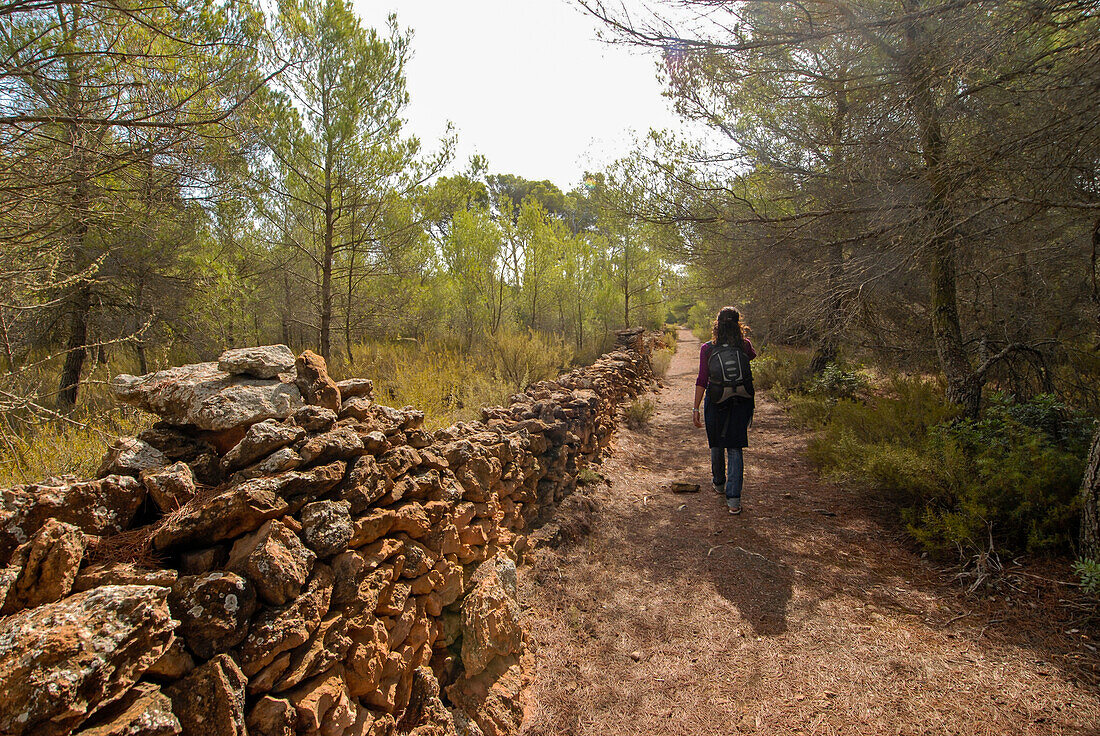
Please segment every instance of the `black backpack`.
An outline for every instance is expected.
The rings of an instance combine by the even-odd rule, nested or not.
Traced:
[[[749,359],[744,350],[738,347],[723,343],[724,344],[712,344],[708,358],[709,385],[720,390],[712,394],[714,402],[721,403],[733,397],[753,398],[753,382]]]

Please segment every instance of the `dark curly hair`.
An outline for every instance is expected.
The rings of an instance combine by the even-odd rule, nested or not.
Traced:
[[[714,344],[726,343],[745,350],[744,338],[747,331],[747,325],[742,325],[740,312],[735,307],[726,306],[720,309],[712,325],[712,336]]]

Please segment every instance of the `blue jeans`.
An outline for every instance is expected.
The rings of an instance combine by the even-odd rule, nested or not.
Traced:
[[[742,490],[744,465],[742,448],[725,448],[711,447],[712,479],[715,486],[724,486],[727,503],[733,505],[739,504]],[[727,457],[728,459],[728,475],[727,472]]]

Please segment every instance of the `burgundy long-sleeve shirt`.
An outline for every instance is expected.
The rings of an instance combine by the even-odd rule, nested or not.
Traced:
[[[709,379],[708,361],[711,347],[711,343],[707,342],[701,346],[700,355],[700,365],[696,385],[704,388],[708,385]],[[746,355],[750,361],[758,355],[757,354],[749,339],[745,337],[744,341]]]

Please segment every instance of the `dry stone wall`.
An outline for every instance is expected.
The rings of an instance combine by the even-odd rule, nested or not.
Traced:
[[[485,408],[482,421],[426,432],[422,412],[374,403],[370,380],[332,381],[321,358],[308,351],[296,358],[284,345],[227,351],[218,362],[180,367],[140,377],[120,376],[111,384],[118,398],[162,417],[149,431],[113,443],[95,480],[60,479],[0,490],[0,734],[19,736],[252,736],[512,733],[518,729],[528,650],[519,620],[516,563],[538,536],[533,531],[576,486],[578,470],[598,460],[613,433],[618,405],[645,389],[651,378],[647,337],[637,330],[620,334],[622,346],[593,365],[527,388],[504,407]]]

